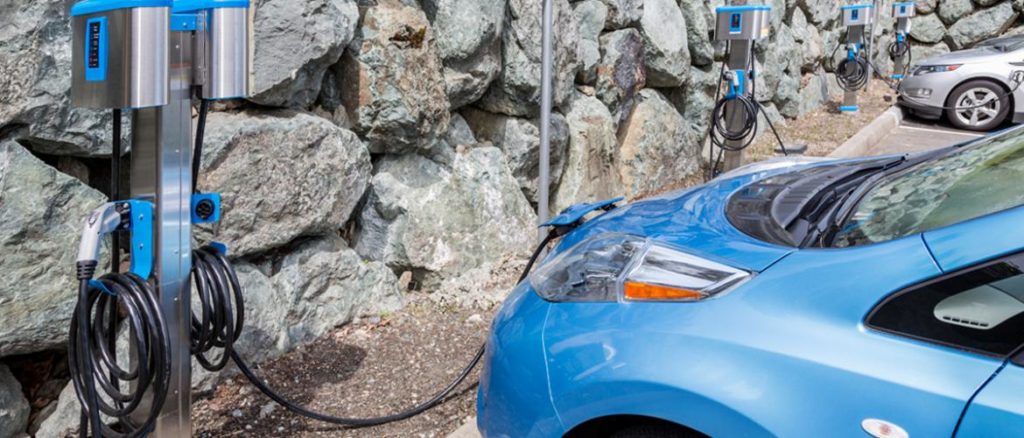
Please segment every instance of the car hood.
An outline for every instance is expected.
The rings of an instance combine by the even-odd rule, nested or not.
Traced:
[[[977,48],[947,53],[929,58],[919,63],[921,65],[939,65],[980,63],[987,62],[996,61],[1014,54],[1017,52],[1004,52],[990,48]]]
[[[674,192],[630,204],[611,211],[588,222],[575,231],[566,236],[556,249],[556,254],[590,237],[607,233],[625,233],[648,237],[673,246],[694,255],[753,272],[761,272],[796,249],[764,242],[742,233],[731,224],[726,215],[726,207],[730,196],[742,187],[763,178],[788,171],[797,167],[787,167],[746,174],[732,178],[714,181],[706,185],[683,191]]]

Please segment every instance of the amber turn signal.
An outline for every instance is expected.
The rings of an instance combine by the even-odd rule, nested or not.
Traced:
[[[627,300],[642,301],[695,301],[705,299],[706,295],[702,293],[690,290],[637,282],[626,281],[624,285],[624,296]]]

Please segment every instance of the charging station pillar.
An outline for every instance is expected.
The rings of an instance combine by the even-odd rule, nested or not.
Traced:
[[[193,91],[197,85],[202,87],[200,98],[209,100],[248,97],[251,80],[251,16],[248,0],[149,0],[141,3],[119,0],[81,0],[72,7],[73,47],[73,75],[72,100],[76,107],[131,110],[131,198],[152,203],[156,210],[152,224],[153,244],[148,248],[132,248],[133,256],[153,257],[154,269],[151,278],[163,318],[167,326],[171,351],[170,387],[153,432],[156,437],[187,437],[191,435],[191,325],[192,211]],[[142,409],[130,418],[143,422],[145,414]]]
[[[742,95],[754,100],[752,83],[755,79],[752,74],[754,61],[753,48],[755,42],[770,35],[772,6],[762,5],[719,6],[716,10],[717,19],[715,36],[716,40],[727,42],[726,77],[722,79],[729,81],[729,90],[726,96],[725,119],[728,129],[735,132],[740,131],[747,122],[749,117],[757,117],[758,113],[750,114],[736,98]],[[723,168],[727,171],[742,166],[744,161],[744,140],[726,140],[728,148],[724,154]]]
[[[897,2],[893,4],[893,16],[896,20],[895,36],[896,40],[893,46],[894,49],[890,51],[893,56],[894,68],[892,79],[897,80],[903,79],[909,67],[908,62],[908,57],[911,49],[909,45],[908,36],[911,29],[911,20],[916,14],[916,4],[913,2]]]
[[[868,27],[874,23],[875,17],[875,9],[873,4],[859,4],[855,5],[842,6],[843,23],[847,30],[846,46],[847,50],[847,68],[861,68],[860,73],[865,81],[857,87],[845,87],[844,100],[840,111],[846,113],[855,113],[859,111],[858,93],[866,84],[867,80],[871,75],[869,62],[870,54],[864,54],[868,32]],[[836,71],[837,76],[844,73]],[[867,62],[858,63],[859,59]]]

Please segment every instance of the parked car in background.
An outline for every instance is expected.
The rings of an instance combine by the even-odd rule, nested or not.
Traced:
[[[983,41],[971,49],[952,52],[917,62],[899,86],[899,103],[913,114],[927,119],[938,119],[944,116],[957,128],[975,131],[989,131],[998,128],[1008,121],[1015,123],[1024,122],[1024,91],[1017,83],[1021,78],[1019,72],[1024,72],[1024,34]]]
[[[916,154],[794,164],[789,167],[754,165],[724,175],[706,185],[614,208],[584,223],[577,216],[555,220],[575,225],[532,275],[515,289],[498,314],[489,337],[478,395],[478,425],[485,437],[847,437],[1021,436],[1024,432],[1024,158],[1024,127],[952,147]]]

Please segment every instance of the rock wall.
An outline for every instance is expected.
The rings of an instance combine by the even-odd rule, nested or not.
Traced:
[[[201,230],[197,235],[229,242],[250,295],[250,325],[242,344],[245,351],[267,360],[358,316],[397,308],[407,290],[501,298],[497,293],[476,290],[489,276],[510,275],[509,262],[527,256],[535,234],[539,145],[541,1],[526,0],[256,0],[255,93],[249,100],[216,105],[210,117],[201,188],[225,194],[225,220],[220,226]],[[712,40],[717,0],[555,0],[555,111],[552,144],[552,208],[617,196],[633,197],[696,180],[704,164],[701,156],[724,48]],[[0,2],[0,251],[0,270],[11,280],[0,286],[0,358],[62,349],[73,303],[73,262],[80,219],[105,200],[111,114],[71,108],[69,0],[11,0]],[[840,37],[839,3],[834,0],[768,0],[775,8],[771,38],[757,44],[757,97],[773,118],[796,118],[820,107],[837,93],[826,62]],[[1018,29],[1021,0],[922,0],[911,37],[920,59]],[[891,19],[876,26],[876,63],[884,69],[891,63],[881,51],[892,41]],[[48,418],[40,436],[56,435],[74,428],[74,414]],[[198,373],[196,387],[208,388],[216,379]],[[0,405],[0,416],[22,413]],[[12,388],[0,378],[0,395]]]

